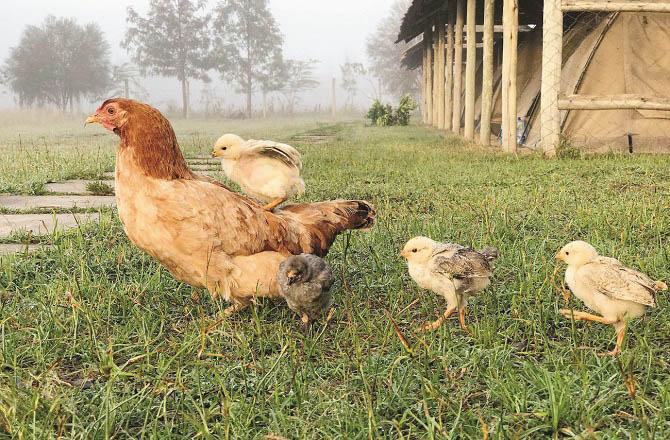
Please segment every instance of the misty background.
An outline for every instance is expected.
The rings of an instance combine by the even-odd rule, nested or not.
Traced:
[[[281,48],[283,59],[313,61],[314,87],[302,91],[296,105],[295,112],[329,111],[331,100],[332,78],[337,80],[337,107],[356,112],[364,110],[375,98],[393,100],[405,93],[415,93],[418,88],[418,75],[412,72],[405,84],[391,86],[385,84],[394,73],[379,74],[380,64],[386,64],[385,69],[397,69],[399,75],[408,75],[400,66],[400,56],[405,47],[393,45],[400,24],[399,20],[409,4],[410,0],[340,0],[336,1],[308,0],[262,0],[273,17],[284,40]],[[133,61],[133,53],[121,46],[130,26],[128,22],[128,7],[132,7],[139,16],[146,17],[149,11],[150,0],[134,1],[94,2],[79,0],[25,0],[8,2],[3,9],[0,30],[0,66],[6,70],[6,62],[20,43],[27,25],[42,26],[48,16],[75,19],[78,25],[97,24],[109,46],[108,59],[112,66],[137,66]],[[210,84],[196,79],[189,80],[189,105],[191,111],[198,112],[215,101],[227,114],[244,113],[246,97],[232,82],[232,73],[209,70]],[[147,100],[161,109],[179,110],[182,100],[182,86],[176,77],[137,74],[130,86],[130,97]],[[12,92],[6,74],[0,89],[0,109],[16,108],[20,101],[17,94]],[[384,60],[380,61],[378,55],[376,75],[369,47],[375,38],[387,44],[380,55]],[[356,83],[357,92],[352,96],[343,88],[343,68],[346,64]],[[90,94],[78,100],[72,109],[76,111],[87,111],[99,97]],[[270,93],[272,109],[285,108],[285,99],[277,93]],[[260,90],[254,89],[253,98],[254,114],[260,110],[262,98]],[[111,85],[109,91],[98,93],[101,97],[121,94]],[[221,3],[207,0],[207,7],[212,9]],[[224,61],[233,65],[237,60],[232,58]],[[41,104],[37,107],[55,107],[48,104]],[[140,70],[132,67],[133,72]]]

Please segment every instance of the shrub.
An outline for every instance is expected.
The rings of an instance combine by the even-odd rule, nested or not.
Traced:
[[[371,122],[374,125],[381,127],[399,125],[405,126],[409,124],[412,112],[418,107],[414,99],[409,95],[404,95],[401,99],[398,108],[394,110],[390,104],[383,105],[379,100],[375,100],[369,110],[366,116]]]

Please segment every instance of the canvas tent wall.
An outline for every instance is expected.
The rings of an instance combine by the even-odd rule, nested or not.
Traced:
[[[621,95],[628,94],[663,97],[670,95],[670,59],[667,55],[670,50],[670,15],[664,14],[613,13],[609,14],[584,14],[584,20],[577,20],[564,36],[564,52],[561,90],[562,94],[607,95]],[[670,112],[664,111],[623,109],[619,110],[573,110],[561,112],[562,130],[563,137],[572,145],[597,150],[628,150],[631,146],[637,151],[670,151]],[[541,31],[537,33],[528,34],[520,43],[520,59],[524,60],[519,69],[518,88],[521,92],[518,101],[519,115],[524,118],[526,125],[525,146],[538,147],[540,136],[539,106],[542,50]],[[499,101],[495,108],[499,112]]]

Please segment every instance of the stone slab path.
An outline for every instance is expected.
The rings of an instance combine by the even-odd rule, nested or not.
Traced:
[[[49,183],[45,185],[45,190],[49,192],[66,194],[91,195],[87,188],[88,185],[93,183],[102,182],[108,185],[114,190],[115,184],[113,180],[109,181],[83,180],[70,180],[66,181],[53,183]]]
[[[0,257],[5,256],[21,253],[31,253],[37,250],[51,246],[36,244],[28,244],[30,245],[22,244],[0,244]]]
[[[39,196],[25,196],[11,195],[9,196],[0,196],[0,206],[6,209],[17,210],[52,209],[62,209],[81,208],[85,209],[94,208],[111,207],[115,206],[115,196],[81,196],[73,195],[69,196],[65,195]]]
[[[66,229],[78,227],[78,225],[88,223],[92,221],[99,221],[99,213],[73,214],[68,214],[30,214],[8,215],[0,215],[0,237],[6,237],[16,232],[28,232],[36,236],[49,234],[55,231],[62,231]]]

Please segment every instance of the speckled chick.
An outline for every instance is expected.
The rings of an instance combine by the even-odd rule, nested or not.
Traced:
[[[281,263],[277,275],[277,281],[290,309],[299,314],[303,323],[307,324],[310,320],[315,320],[320,316],[330,307],[331,301],[330,289],[334,282],[334,278],[331,270],[327,263],[320,257],[309,254],[302,254],[296,256],[292,256]]]

